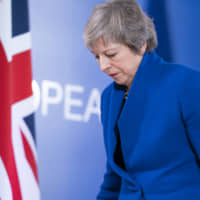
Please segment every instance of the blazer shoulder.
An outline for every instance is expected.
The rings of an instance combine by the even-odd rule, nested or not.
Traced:
[[[177,64],[173,63],[160,63],[162,64],[157,64],[156,70],[159,71],[159,76],[160,74],[163,79],[165,77],[166,79],[164,80],[171,80],[169,81],[174,83],[184,84],[182,85],[188,84],[188,80],[190,85],[190,83],[191,83],[194,81],[200,81],[200,69],[191,67],[186,65]],[[191,80],[193,79],[193,81]]]
[[[192,74],[196,73],[198,74],[200,73],[200,69],[192,67],[192,66],[183,65],[181,64],[169,63],[165,62],[165,63],[158,64],[160,65],[166,69],[167,71],[171,71],[175,73],[179,73],[179,74],[181,73],[186,76]]]
[[[182,85],[183,85],[182,89],[183,93],[187,94],[191,94],[191,92],[197,93],[196,92],[199,94],[200,90],[200,69],[188,67],[187,66],[183,66],[184,68],[184,72],[183,81]]]
[[[199,84],[200,86],[200,70],[197,69],[199,68],[193,68],[189,66],[178,64],[173,63],[169,63],[165,62],[167,63],[157,63],[153,64],[149,67],[149,71],[145,75],[145,85],[147,85],[147,88],[148,94],[157,94],[160,96],[161,93],[175,97],[178,97],[188,93],[191,90],[188,88],[193,88],[198,86]]]

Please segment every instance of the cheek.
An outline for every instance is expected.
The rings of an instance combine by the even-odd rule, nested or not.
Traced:
[[[112,66],[116,69],[117,69],[122,72],[125,72],[125,67],[126,69],[125,65],[126,66],[125,62],[123,62],[119,60],[117,61],[115,61]]]
[[[117,68],[122,72],[126,74],[129,74],[131,70],[129,65],[127,64],[129,63],[123,62],[122,63],[118,63]]]

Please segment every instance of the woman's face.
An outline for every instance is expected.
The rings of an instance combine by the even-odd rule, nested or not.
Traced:
[[[139,55],[133,52],[130,48],[125,45],[118,43],[114,42],[110,42],[106,44],[102,38],[101,38],[96,42],[94,50],[92,48],[92,52],[95,56],[100,67],[101,71],[102,71],[113,78],[116,83],[122,85],[126,85],[129,90],[132,83],[132,82],[143,57],[143,55]],[[142,53],[144,53],[146,48],[146,42],[141,49]]]

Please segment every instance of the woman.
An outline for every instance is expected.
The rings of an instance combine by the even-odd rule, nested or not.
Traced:
[[[104,132],[104,139],[107,157],[107,167],[102,186],[97,198],[99,200],[134,200],[138,199],[153,200],[195,200],[200,199],[200,170],[199,166],[200,154],[200,72],[194,70],[185,66],[168,63],[158,56],[154,50],[157,45],[157,39],[155,29],[152,20],[145,14],[134,0],[111,0],[95,7],[91,16],[84,30],[84,40],[86,45],[95,56],[100,66],[101,70],[114,79],[114,82],[107,87],[103,92],[101,102],[101,116]]]

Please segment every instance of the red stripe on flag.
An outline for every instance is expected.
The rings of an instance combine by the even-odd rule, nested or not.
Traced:
[[[14,84],[13,85],[12,92],[13,90],[12,97],[12,103],[15,103],[32,95],[32,80],[31,61],[31,50],[29,50],[22,53],[17,54],[13,56],[12,67],[12,79]]]
[[[28,161],[33,173],[38,184],[39,184],[37,172],[37,166],[36,161],[30,146],[22,130],[20,130],[22,137],[23,144],[26,157]]]
[[[13,200],[22,200],[22,196],[21,194],[17,172],[12,143],[11,126],[11,108],[12,80],[11,73],[12,67],[12,63],[8,63],[2,43],[0,42],[0,74],[0,91],[1,95],[0,102],[0,120],[1,124],[0,129],[0,155],[5,165],[6,170],[11,184]]]

